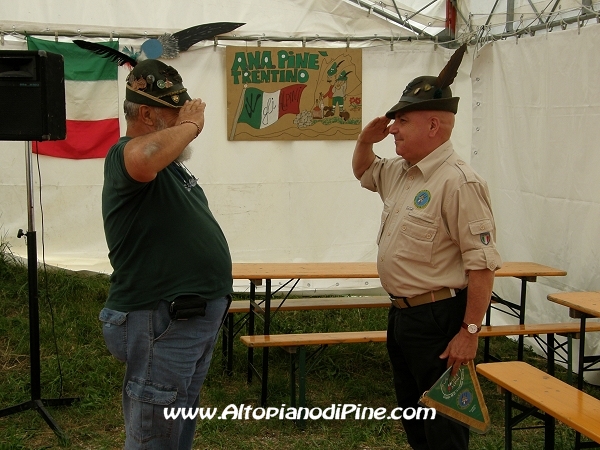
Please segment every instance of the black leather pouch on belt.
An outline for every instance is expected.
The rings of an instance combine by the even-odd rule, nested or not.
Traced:
[[[185,320],[197,316],[205,316],[207,301],[198,295],[183,295],[174,299],[170,304],[169,311],[172,320]]]

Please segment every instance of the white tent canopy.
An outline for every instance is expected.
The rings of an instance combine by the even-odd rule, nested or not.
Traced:
[[[32,0],[5,5],[0,23],[0,50],[25,49],[24,33],[67,41],[76,36],[89,39],[111,36],[123,45],[139,47],[146,38],[208,22],[242,22],[246,24],[215,42],[200,42],[170,62],[180,71],[190,92],[207,102],[206,128],[194,143],[195,153],[188,166],[199,179],[230,244],[234,261],[375,261],[375,240],[382,206],[377,195],[360,188],[350,169],[353,141],[285,141],[251,142],[227,141],[226,125],[225,46],[350,46],[363,48],[363,124],[386,111],[397,99],[409,80],[420,75],[438,73],[453,52],[437,44],[445,41],[446,0],[390,0],[371,2],[363,0],[261,1],[239,0],[190,2],[177,9],[172,3],[154,3],[152,8],[128,1],[80,1],[61,8],[53,1]],[[594,130],[600,113],[599,58],[595,58],[600,42],[596,3],[586,0],[473,0],[458,2],[456,38],[471,42],[452,91],[461,98],[453,140],[458,152],[488,180],[497,222],[499,250],[505,261],[532,261],[569,271],[565,278],[542,278],[529,284],[527,317],[535,321],[568,321],[567,309],[547,302],[546,294],[560,290],[599,290],[597,225],[600,221],[600,183],[595,173],[600,161]],[[67,268],[110,272],[100,212],[103,160],[67,160],[40,156],[34,159],[42,178],[35,177],[37,231],[43,234],[45,262]],[[24,240],[15,238],[19,229],[27,229],[25,173],[25,143],[0,141],[0,233],[18,255],[26,255]],[[373,286],[373,280],[303,281],[302,289],[325,288],[361,289]],[[494,290],[505,298],[518,299],[520,283],[513,279],[498,279]],[[394,156],[391,138],[375,146],[379,156]],[[598,341],[589,340],[590,351],[600,352]],[[495,323],[512,321],[496,313]],[[119,70],[121,91],[127,71]]]

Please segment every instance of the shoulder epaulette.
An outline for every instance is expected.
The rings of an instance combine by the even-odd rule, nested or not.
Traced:
[[[456,167],[464,174],[466,181],[467,182],[476,182],[477,180],[475,173],[471,167],[466,163],[462,160],[458,159],[455,163]]]

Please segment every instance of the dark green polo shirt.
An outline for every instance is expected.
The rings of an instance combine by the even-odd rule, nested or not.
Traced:
[[[106,307],[124,312],[145,309],[154,309],[161,299],[170,300],[181,294],[196,293],[207,299],[220,298],[232,292],[232,263],[227,241],[219,225],[210,211],[207,199],[201,187],[197,185],[188,190],[184,184],[190,177],[174,163],[159,172],[153,181],[146,183],[137,182],[128,175],[125,168],[123,150],[130,138],[123,137],[109,150],[105,162],[102,198],[102,210],[105,234],[109,252],[109,257],[113,270]]]

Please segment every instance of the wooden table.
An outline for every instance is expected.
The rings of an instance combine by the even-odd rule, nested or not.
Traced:
[[[312,263],[233,263],[233,279],[250,279],[251,312],[248,321],[250,334],[254,334],[254,314],[253,309],[256,305],[256,289],[265,279],[265,299],[261,307],[264,312],[264,334],[270,334],[271,311],[272,281],[277,279],[288,280],[313,279],[334,279],[379,278],[376,262],[328,262]],[[516,310],[520,324],[524,323],[525,316],[526,294],[527,282],[535,282],[538,276],[566,276],[566,271],[531,262],[505,262],[502,268],[495,272],[495,277],[513,277],[521,279],[521,295],[519,304],[496,298],[496,301]],[[261,379],[262,385],[261,404],[265,406],[266,400],[268,377],[268,348],[264,348]],[[248,381],[252,382],[252,374],[255,369],[253,362],[253,349],[249,348],[248,353]],[[519,336],[519,360],[523,355],[523,336]],[[489,342],[486,338],[486,356],[489,349]],[[486,316],[489,322],[491,308]]]
[[[591,367],[600,362],[600,355],[592,356],[585,356],[585,344],[586,318],[600,317],[600,292],[594,291],[592,292],[561,292],[547,295],[547,299],[555,303],[568,307],[570,317],[580,319],[580,336],[579,359],[578,382],[578,389],[583,389],[583,373]]]
[[[525,320],[527,285],[528,282],[537,282],[537,277],[564,276],[568,274],[565,270],[558,269],[532,262],[504,262],[502,267],[495,272],[495,277],[514,277],[521,280],[520,302],[516,303],[503,299],[494,294],[493,298],[494,302],[507,306],[512,311],[511,315],[519,320],[519,324],[524,324]],[[518,353],[517,360],[523,360],[524,336],[520,335],[518,339]],[[484,360],[487,362],[489,358],[489,337],[484,340]],[[486,316],[485,325],[491,325],[491,312],[494,307],[490,302]]]
[[[297,280],[304,279],[334,279],[367,278],[379,278],[375,262],[322,262],[320,263],[233,263],[233,279],[250,279],[250,311],[248,325],[250,334],[254,334],[254,310],[257,306],[256,301],[256,286],[262,284],[262,280],[265,280],[265,299],[261,307],[264,317],[264,334],[270,334],[272,284],[272,280],[279,279]],[[261,406],[266,405],[268,378],[268,366],[269,348],[263,348],[263,355],[261,381],[262,385],[261,394]],[[248,382],[252,382],[252,375],[255,370],[253,348],[248,348]]]
[[[578,379],[577,386],[579,390],[583,390],[584,372],[600,362],[600,355],[590,356],[585,357],[586,319],[592,317],[600,317],[600,292],[560,292],[547,295],[548,300],[568,307],[570,317],[580,319],[580,334],[578,372]],[[581,435],[577,431],[575,441],[575,449],[581,448]]]

